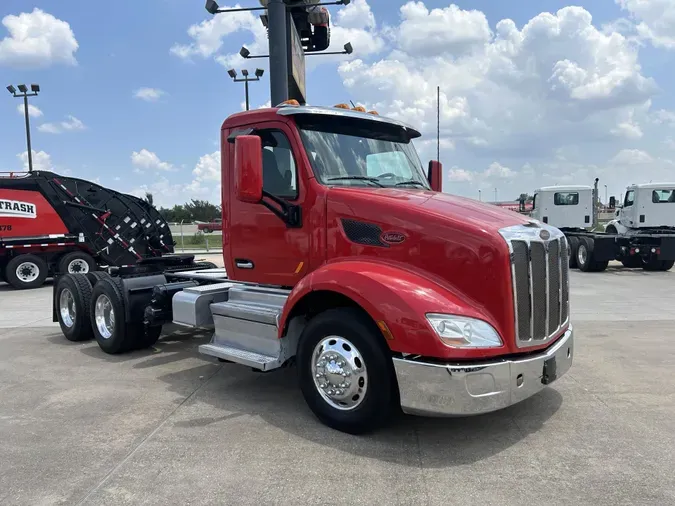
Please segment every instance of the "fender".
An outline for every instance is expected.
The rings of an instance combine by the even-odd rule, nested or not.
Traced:
[[[346,260],[325,264],[305,277],[293,290],[286,303],[279,322],[279,337],[281,338],[290,313],[298,302],[312,291],[332,291],[348,297],[366,311],[375,322],[384,321],[394,338],[386,341],[392,351],[432,357],[457,359],[489,356],[494,357],[496,349],[504,353],[508,352],[506,345],[488,350],[450,348],[442,343],[426,319],[425,313],[439,313],[460,315],[481,319],[499,329],[492,317],[450,290],[416,273],[394,265],[361,260],[355,261]]]
[[[630,230],[617,219],[615,219],[608,222],[605,226],[605,232],[609,226],[614,226],[617,231],[618,235],[624,235]]]

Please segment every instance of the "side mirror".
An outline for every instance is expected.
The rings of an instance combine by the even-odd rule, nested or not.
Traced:
[[[235,142],[234,171],[234,193],[237,199],[243,202],[254,203],[259,203],[262,199],[263,186],[262,167],[262,146],[260,137],[253,135],[241,135],[236,137]]]
[[[438,192],[442,192],[442,163],[433,160],[429,162],[428,175],[428,180],[432,190]]]

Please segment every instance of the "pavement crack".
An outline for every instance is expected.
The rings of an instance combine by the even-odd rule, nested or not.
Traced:
[[[87,493],[85,497],[78,502],[76,506],[81,506],[107,482],[111,476],[133,457],[138,450],[165,425],[172,416],[198,392],[217,374],[221,371],[223,366],[221,364],[211,375],[198,386],[175,407],[168,415],[163,418],[161,422],[138,443],[121,461],[110,470],[98,484]]]

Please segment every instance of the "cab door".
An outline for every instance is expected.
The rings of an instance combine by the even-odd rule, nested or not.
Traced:
[[[284,286],[293,286],[304,276],[309,260],[309,226],[302,210],[306,197],[305,172],[299,165],[303,159],[300,144],[293,131],[283,122],[268,122],[257,125],[253,134],[261,137],[263,161],[263,190],[277,198],[301,208],[301,220],[298,226],[291,227],[264,205],[241,202],[235,198],[230,198],[230,221],[229,248],[230,262],[229,277],[236,280]],[[230,149],[229,153],[232,158],[235,150]],[[263,199],[274,205],[268,198]]]

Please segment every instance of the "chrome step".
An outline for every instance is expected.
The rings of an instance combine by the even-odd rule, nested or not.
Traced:
[[[278,364],[278,357],[270,356],[250,351],[238,349],[232,346],[228,346],[224,344],[206,344],[199,346],[200,353],[207,355],[212,356],[250,367],[258,370],[265,371],[278,368],[281,364]]]
[[[280,367],[285,361],[294,356],[297,340],[295,336],[291,339],[280,339],[278,333],[278,321],[290,291],[271,288],[246,285],[237,285],[229,288],[227,299],[220,301],[215,301],[209,306],[214,323],[215,331],[210,344],[199,347],[201,353],[243,364],[264,371]]]

